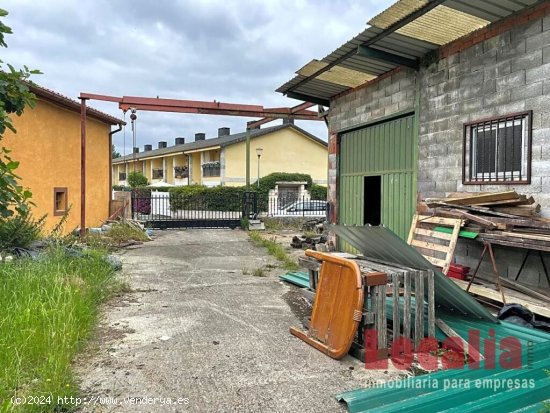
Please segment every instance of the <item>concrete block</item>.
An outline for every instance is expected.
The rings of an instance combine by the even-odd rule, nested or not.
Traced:
[[[399,102],[407,99],[407,91],[403,90],[396,93],[394,93],[391,97],[391,102],[393,103],[397,103]]]
[[[482,84],[484,80],[484,73],[482,72],[476,72],[472,73],[466,74],[460,77],[460,87],[463,88],[465,87],[469,87],[476,84]]]
[[[415,97],[411,98],[409,96],[407,92],[407,99],[399,102],[398,101],[399,111],[402,111],[412,109],[414,108],[414,102],[415,102],[414,98]]]
[[[415,85],[415,78],[411,76],[407,76],[400,79],[399,80],[399,90],[404,90],[412,88],[414,89]]]
[[[460,60],[462,61],[458,64],[448,69],[448,79],[450,79],[460,77],[466,74],[471,73],[471,63],[472,62],[468,61]]]
[[[372,119],[376,119],[385,116],[385,109],[382,107],[378,109],[372,111],[371,116],[372,114]]]
[[[498,35],[486,40],[483,43],[483,48],[484,52],[486,52],[492,49],[497,49],[505,45],[510,43],[510,33],[509,31]]]
[[[497,49],[492,49],[484,53],[479,56],[472,56],[471,71],[473,72],[481,70],[484,70],[484,68],[493,65],[497,63]]]
[[[511,89],[511,101],[515,101],[522,100],[542,95],[543,93],[543,81],[538,82],[529,84],[525,86],[525,85]]]
[[[497,49],[497,61],[505,60],[507,58],[514,58],[517,56],[526,52],[526,39],[522,39],[517,41],[501,46]]]
[[[504,115],[517,112],[521,112],[525,110],[526,110],[526,105],[525,101],[516,101],[518,102],[513,102],[506,104],[501,105],[493,109],[496,109],[496,115]],[[479,120],[479,117],[475,117],[478,118]]]
[[[480,111],[483,106],[483,98],[479,97],[480,98],[475,98],[463,101],[459,103],[459,107],[460,113],[471,113]]]
[[[535,20],[531,20],[525,24],[520,25],[515,27],[511,30],[511,42],[514,43],[522,39],[538,34],[542,32],[542,19],[537,19]]]
[[[542,129],[542,119],[543,115],[539,113],[534,113],[531,120],[531,126],[533,131],[540,129]],[[514,98],[514,93],[512,90],[512,98]]]
[[[484,105],[487,106],[492,106],[506,104],[510,102],[510,90],[505,90],[491,94],[485,95],[484,98]]]
[[[429,123],[428,129],[430,133],[444,131],[449,129],[449,122],[448,118],[446,119],[442,119],[430,122]]]
[[[464,87],[459,89],[458,91],[458,95],[461,101],[462,100],[466,100],[481,96],[483,94],[482,90],[485,83],[477,83],[479,84],[474,84],[468,87]]]
[[[550,99],[548,99],[548,96],[543,95],[537,97],[526,99],[525,104],[526,107],[533,110],[535,112],[550,112]]]
[[[435,192],[435,183],[433,180],[430,180],[426,181],[418,181],[418,190],[422,193],[433,191]]]
[[[447,180],[445,181],[436,181],[436,191],[441,192],[453,192],[457,190],[456,186],[456,181],[451,180]]]
[[[537,67],[541,65],[543,61],[542,53],[542,49],[537,49],[517,57],[511,61],[511,71],[515,72],[522,69],[527,69]]]
[[[499,77],[496,78],[496,88],[497,92],[508,90],[512,88],[520,86],[525,85],[526,81],[526,74],[525,70],[520,70],[509,74],[505,76]]]
[[[543,32],[538,34],[531,36],[526,39],[526,50],[527,52],[543,48],[544,47],[550,45],[550,32]]]
[[[484,80],[486,81],[490,79],[493,79],[507,75],[511,73],[511,60],[506,60],[499,62],[494,66],[490,67],[484,69]]]
[[[447,70],[444,70],[437,72],[426,77],[426,81],[428,86],[433,86],[445,81],[448,79],[448,72]]]
[[[400,111],[398,102],[395,102],[385,107],[385,114],[386,116],[397,112]]]
[[[392,104],[392,99],[391,95],[389,96],[385,96],[379,99],[378,107],[384,107],[389,105]],[[378,108],[374,108],[372,109],[376,109]]]
[[[397,80],[388,85],[385,89],[385,94],[386,96],[390,96],[399,91],[399,81]]]
[[[484,52],[482,43],[478,43],[460,52],[461,56],[461,60],[462,62],[467,61],[474,61],[474,58],[479,58]]]

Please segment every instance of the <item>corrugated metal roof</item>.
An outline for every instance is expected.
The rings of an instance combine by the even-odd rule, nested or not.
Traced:
[[[465,412],[539,412],[545,410],[542,402],[550,399],[550,378],[547,372],[550,367],[550,342],[546,342],[522,349],[522,360],[527,361],[521,369],[503,369],[497,359],[496,368],[485,368],[485,361],[480,362],[480,368],[450,369],[407,379],[399,382],[386,383],[383,387],[372,389],[361,389],[336,395],[337,399],[346,403],[349,413],[368,412],[382,412],[386,413],[397,412]],[[495,390],[497,384],[502,387]],[[456,387],[448,387],[454,383]]]
[[[535,4],[538,0],[444,0],[442,4],[428,11],[423,15],[393,32],[385,35],[369,47],[411,59],[419,58],[447,43],[531,5]],[[384,29],[409,16],[431,2],[424,0],[400,0],[368,22],[372,25],[319,61],[327,65],[338,63],[330,70],[337,71],[343,68],[349,69],[377,77],[397,67],[397,64],[377,59],[364,57],[355,53],[358,46],[370,41],[383,33]],[[309,96],[312,100],[321,101],[325,104],[333,97],[353,87],[341,81],[332,83],[334,79],[339,80],[338,76],[328,77],[323,74],[305,81],[309,78],[299,71],[295,77],[279,87],[276,91],[285,94],[290,92],[298,94],[305,99]]]
[[[130,154],[119,158],[113,159],[113,164],[117,164],[135,160],[139,160],[171,154],[182,154],[185,152],[217,146],[223,147],[229,145],[241,142],[246,140],[246,132],[242,132],[236,134],[210,139],[201,140],[174,146],[152,150],[135,154]],[[289,124],[284,124],[260,129],[250,130],[251,139],[284,129],[291,128],[303,134],[307,137],[322,145],[327,146],[327,142],[322,140],[303,129],[295,125]]]
[[[331,226],[330,230],[354,247],[367,258],[418,269],[434,270],[435,276],[435,299],[436,305],[450,311],[494,322],[496,321],[495,317],[472,297],[444,275],[418,252],[415,248],[411,247],[400,238],[388,229],[382,226],[338,226]]]

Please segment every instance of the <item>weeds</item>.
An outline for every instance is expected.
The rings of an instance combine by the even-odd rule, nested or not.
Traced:
[[[46,215],[37,220],[33,219],[31,215],[17,215],[12,217],[0,219],[0,251],[8,251],[14,248],[26,248],[30,246],[30,244],[40,238],[43,228]]]
[[[19,260],[0,265],[0,306],[2,313],[0,320],[0,404],[1,412],[56,412],[73,410],[74,406],[58,405],[58,397],[79,395],[71,370],[71,363],[77,352],[81,349],[96,321],[99,304],[119,287],[113,275],[113,269],[102,254],[91,250],[85,251],[84,255],[70,254],[63,248],[52,247],[38,260]],[[10,400],[13,395],[22,396],[51,396],[52,404],[13,406]]]
[[[266,275],[262,267],[255,269],[252,275],[255,277],[265,277]]]
[[[288,270],[298,270],[299,268],[298,264],[291,259],[285,250],[284,247],[279,244],[273,239],[269,240],[262,237],[259,232],[255,231],[250,231],[249,236],[253,243],[258,246],[261,246],[267,249],[268,253],[274,257],[282,264],[282,268]]]
[[[250,275],[251,273],[249,269],[245,267],[241,270],[243,275]]]
[[[144,242],[150,240],[146,233],[140,228],[138,228],[128,223],[123,221],[119,221],[111,225],[111,228],[107,231],[105,235],[109,238],[116,244],[120,244],[131,241],[137,241]]]

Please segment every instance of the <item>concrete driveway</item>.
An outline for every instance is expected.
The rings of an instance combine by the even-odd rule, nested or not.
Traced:
[[[82,412],[340,412],[345,410],[333,397],[335,393],[366,386],[375,380],[398,376],[396,372],[366,370],[360,362],[348,356],[343,361],[335,361],[290,335],[288,326],[299,325],[307,306],[298,289],[280,282],[276,276],[284,271],[276,268],[263,277],[255,277],[251,273],[254,269],[276,264],[263,250],[252,245],[245,232],[238,230],[185,230],[159,232],[156,240],[123,252],[121,257],[131,291],[116,298],[105,307],[98,333],[89,353],[78,365],[83,397]]]

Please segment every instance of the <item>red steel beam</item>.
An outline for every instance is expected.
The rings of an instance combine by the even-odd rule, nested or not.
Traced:
[[[250,117],[285,118],[291,117],[296,119],[311,120],[319,120],[317,112],[306,110],[309,103],[302,104],[292,108],[265,108],[260,105],[238,104],[227,103],[212,101],[214,102],[173,99],[140,97],[132,96],[115,97],[113,96],[88,93],[81,93],[79,98],[114,102],[119,104],[119,108],[125,111],[131,108],[139,110],[182,113],[237,116]]]
[[[254,129],[262,125],[270,122],[278,118],[266,117],[262,118],[264,119],[260,119],[256,121],[251,121],[247,122],[247,127],[250,129]],[[290,107],[290,112],[293,113],[299,112],[309,108],[315,105],[314,103],[309,102],[305,102],[303,103],[298,105],[291,108]],[[321,119],[317,114],[317,119],[314,120],[321,120]]]

